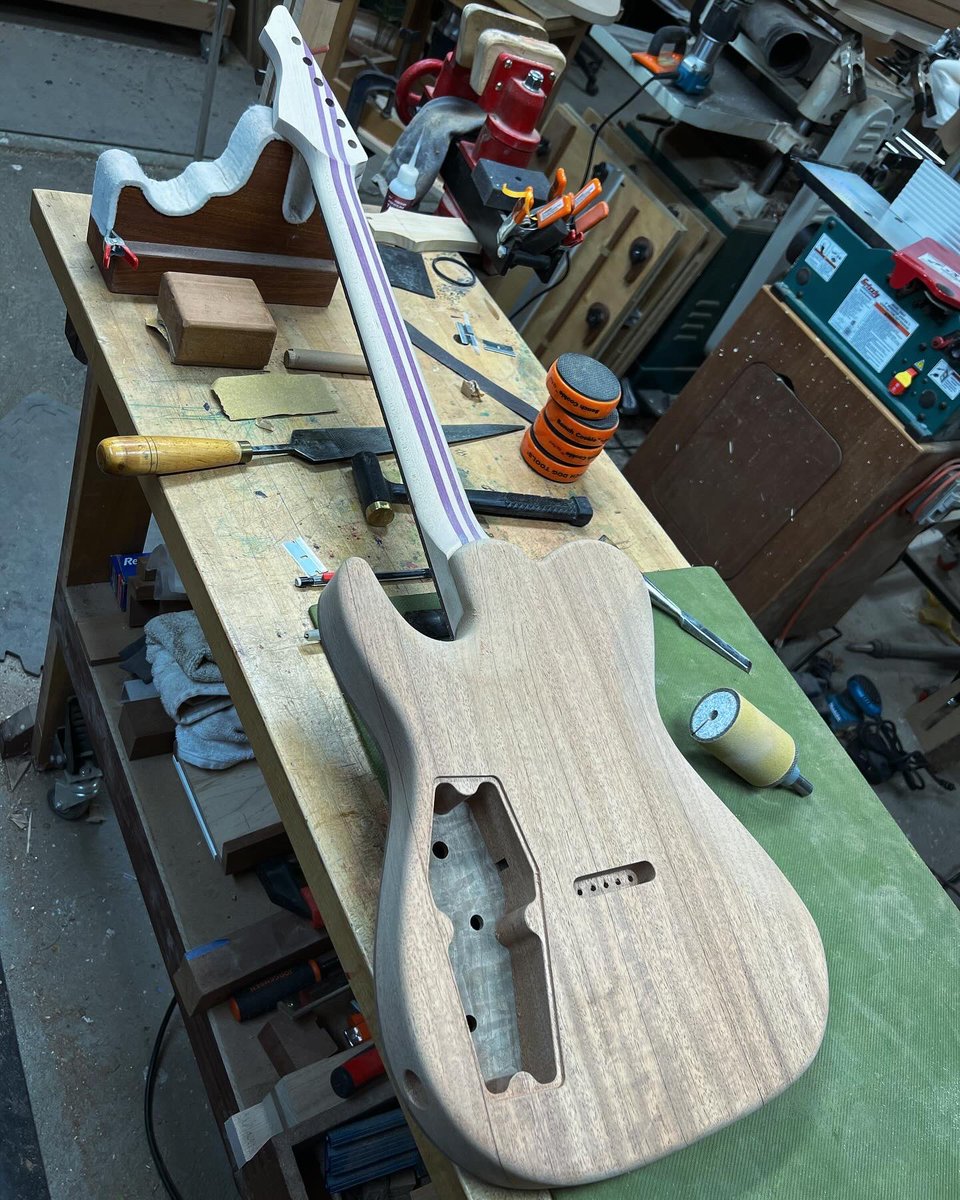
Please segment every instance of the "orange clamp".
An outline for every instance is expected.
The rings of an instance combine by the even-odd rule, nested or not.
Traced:
[[[600,180],[594,177],[573,196],[571,215],[575,217],[585,209],[591,202],[602,194],[602,186]]]
[[[557,167],[552,185],[548,197],[549,202],[564,194],[567,184],[567,176],[565,170],[561,167]]]
[[[543,229],[548,227],[558,220],[568,217],[572,210],[573,198],[571,194],[565,194],[543,206],[531,214],[532,219],[538,229]]]
[[[512,224],[519,224],[528,217],[532,209],[534,201],[534,192],[532,186],[528,186],[520,191],[513,191],[503,184],[502,191],[505,196],[518,198],[511,215]]]
[[[661,74],[675,71],[682,61],[683,56],[679,53],[661,50],[659,56],[651,55],[645,52],[633,52],[631,56],[633,60],[653,74]]]
[[[609,205],[603,200],[588,209],[575,219],[574,225],[576,232],[581,236],[603,220],[609,215]]]

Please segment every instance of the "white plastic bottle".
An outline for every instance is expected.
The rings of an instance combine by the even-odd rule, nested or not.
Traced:
[[[382,211],[391,208],[403,210],[411,208],[416,198],[416,191],[419,175],[418,169],[414,163],[402,163],[395,177],[389,184]]]
[[[393,180],[389,183],[385,199],[381,211],[391,208],[402,210],[411,209],[415,201],[419,176],[418,158],[423,138],[421,133],[409,162],[401,164]]]

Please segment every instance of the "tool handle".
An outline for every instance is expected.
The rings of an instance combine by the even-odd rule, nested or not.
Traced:
[[[476,514],[568,523],[578,527],[586,526],[592,518],[593,510],[588,498],[581,496],[561,499],[538,495],[467,489],[465,494],[472,509]],[[378,456],[367,452],[359,452],[351,461],[353,475],[367,524],[382,525],[392,520],[391,504],[410,504],[406,485],[386,479]]]
[[[369,369],[363,355],[305,349],[289,348],[284,355],[284,365],[289,370],[346,374],[369,376]]]
[[[476,514],[567,523],[577,527],[585,526],[593,518],[592,506],[586,497],[578,495],[563,499],[531,494],[509,493],[467,489],[466,494],[471,507]]]
[[[252,449],[248,442],[222,439],[162,436],[153,437],[132,435],[108,437],[99,443],[96,454],[98,467],[108,475],[123,476],[165,475],[239,464],[250,460]]]

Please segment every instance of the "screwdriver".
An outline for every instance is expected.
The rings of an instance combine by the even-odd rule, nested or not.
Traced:
[[[432,579],[432,571],[428,568],[415,568],[411,569],[392,571],[379,571],[375,572],[376,579],[382,583],[420,580]],[[299,576],[293,581],[296,588],[324,587],[332,580],[336,572],[328,569],[320,574]]]

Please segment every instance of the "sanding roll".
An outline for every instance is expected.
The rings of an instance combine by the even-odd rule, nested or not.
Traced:
[[[791,736],[741,695],[732,689],[719,689],[705,695],[696,706],[690,720],[690,730],[693,737],[719,760],[755,787],[771,787],[779,785],[792,788],[800,794],[809,794],[813,787],[799,774],[796,743]]]

